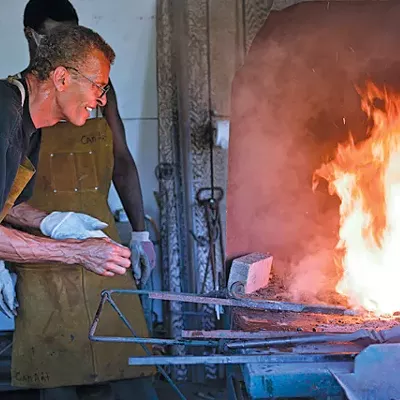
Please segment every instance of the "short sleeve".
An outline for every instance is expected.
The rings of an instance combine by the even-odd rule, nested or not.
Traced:
[[[6,166],[8,143],[5,139],[5,134],[3,134],[3,128],[0,122],[0,212],[3,208],[7,197],[6,189],[7,171],[7,164]]]
[[[12,184],[15,178],[21,155],[16,146],[13,145],[11,140],[21,121],[21,108],[18,103],[19,100],[17,94],[4,81],[0,81],[0,107],[1,111],[0,116],[0,211],[3,209]]]
[[[30,161],[33,165],[37,172],[37,165],[38,167],[40,149],[41,141],[41,133],[42,135],[41,128],[32,134],[29,144],[29,147],[27,156]],[[32,197],[34,189],[36,177],[36,172],[24,189],[20,195],[17,199],[15,203],[17,205],[23,202],[26,202]]]

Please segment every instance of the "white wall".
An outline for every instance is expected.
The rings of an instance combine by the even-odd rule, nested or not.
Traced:
[[[147,213],[156,218],[157,208],[153,196],[153,190],[157,190],[157,182],[154,176],[154,169],[157,163],[157,103],[156,80],[156,0],[72,0],[80,19],[80,24],[93,28],[105,38],[116,52],[116,60],[111,72],[111,77],[117,93],[119,109],[125,125],[129,146],[138,166],[144,193],[145,208]],[[28,51],[26,41],[23,34],[23,25],[22,21],[23,11],[27,0],[2,0],[0,4],[4,8],[0,14],[0,51],[2,55],[0,63],[0,77],[4,77],[12,73],[17,72],[26,67],[28,60]],[[110,194],[110,206],[114,210],[122,206],[113,188]]]
[[[138,166],[144,200],[145,212],[158,221],[158,209],[152,192],[158,189],[158,183],[153,172],[158,162],[156,68],[156,0],[71,0],[79,15],[80,24],[94,29],[112,46],[116,54],[116,60],[111,71],[111,77],[117,93],[119,108],[125,126],[129,148]],[[20,71],[28,65],[28,48],[23,33],[23,10],[28,0],[1,0],[0,25],[0,78]],[[115,189],[111,188],[109,199],[110,206],[113,211],[122,207]],[[0,329],[5,328],[0,314]]]

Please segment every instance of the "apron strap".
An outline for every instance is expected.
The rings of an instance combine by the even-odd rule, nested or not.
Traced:
[[[17,73],[19,74],[12,76],[10,76],[7,78],[8,82],[12,84],[18,88],[20,92],[21,96],[21,107],[23,107],[25,102],[26,94],[25,89],[23,85],[18,79],[19,78],[20,80],[21,74]]]

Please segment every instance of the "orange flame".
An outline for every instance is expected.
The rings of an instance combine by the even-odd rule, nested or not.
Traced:
[[[360,306],[378,315],[392,314],[400,310],[400,96],[385,89],[381,90],[369,81],[364,94],[358,91],[361,96],[361,106],[371,123],[367,139],[355,145],[352,135],[347,143],[338,145],[335,158],[315,171],[313,178],[313,190],[318,184],[319,177],[328,181],[330,194],[337,194],[341,201],[339,239],[336,248],[339,254],[337,261],[343,270],[343,275],[335,290],[347,296],[354,306]],[[377,107],[377,101],[381,102],[384,107]]]

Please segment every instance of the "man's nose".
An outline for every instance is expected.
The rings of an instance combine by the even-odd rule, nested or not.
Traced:
[[[102,96],[97,98],[97,103],[100,107],[104,107],[106,105],[107,101],[107,95],[105,94]]]

